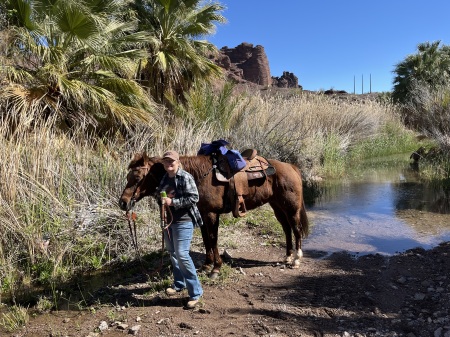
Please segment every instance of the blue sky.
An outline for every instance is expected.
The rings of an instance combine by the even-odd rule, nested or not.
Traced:
[[[257,0],[217,0],[228,8],[222,13],[229,22],[217,26],[216,34],[206,38],[219,48],[224,46],[233,47],[245,42],[263,46],[268,58],[272,76],[281,76],[284,71],[293,72],[299,79],[299,83],[306,90],[345,90],[350,93],[370,92],[391,91],[395,65],[405,59],[407,55],[416,53],[418,43],[439,41],[446,45],[450,45],[450,0],[380,0],[369,2],[360,0],[320,1],[285,0],[281,1]]]

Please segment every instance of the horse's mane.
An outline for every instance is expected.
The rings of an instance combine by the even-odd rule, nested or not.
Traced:
[[[197,179],[206,173],[211,169],[212,165],[211,159],[207,156],[200,155],[198,156],[184,156],[180,157],[182,168],[188,171]],[[149,162],[160,163],[162,158],[160,157],[150,157],[145,153],[136,153],[128,166],[128,169],[132,169],[137,167],[146,165]]]
[[[155,163],[160,161],[161,158],[154,157],[150,157],[144,152],[142,153],[136,153],[131,161],[128,166],[128,169],[132,169],[137,167],[146,165],[149,161],[151,161]]]
[[[182,164],[183,169],[190,172],[196,180],[208,172],[212,166],[212,162],[209,156],[198,155],[200,156],[183,156],[179,158]]]

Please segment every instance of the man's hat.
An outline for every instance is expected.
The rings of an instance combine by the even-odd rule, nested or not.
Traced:
[[[166,159],[171,159],[175,161],[178,161],[179,159],[179,154],[175,151],[171,150],[166,152],[163,154],[163,160]]]

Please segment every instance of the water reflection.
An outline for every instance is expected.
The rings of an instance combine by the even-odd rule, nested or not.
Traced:
[[[313,226],[310,237],[305,242],[304,248],[331,252],[345,250],[357,254],[379,253],[388,255],[416,247],[430,248],[444,241],[450,240],[450,206],[449,191],[439,186],[426,185],[420,182],[416,166],[411,167],[407,156],[387,158],[373,162],[369,162],[356,169],[344,179],[322,183],[308,206],[308,209]]]

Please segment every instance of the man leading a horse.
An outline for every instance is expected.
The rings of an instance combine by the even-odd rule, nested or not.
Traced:
[[[194,179],[191,174],[182,169],[180,165],[179,156],[176,151],[167,151],[163,156],[162,161],[166,174],[163,176],[158,189],[164,197],[161,200],[168,214],[165,214],[167,221],[164,232],[164,237],[166,250],[170,253],[170,259],[173,269],[174,282],[172,286],[166,289],[166,294],[170,296],[174,295],[186,288],[189,295],[189,300],[185,306],[189,309],[193,309],[196,305],[203,293],[203,290],[198,277],[194,263],[189,253],[191,241],[193,236],[194,226],[199,226],[204,225],[196,204],[199,199],[199,194]]]
[[[282,226],[286,240],[286,251],[285,262],[295,268],[300,267],[300,260],[302,256],[301,241],[309,232],[309,225],[303,197],[302,177],[299,169],[294,165],[273,159],[267,160],[272,168],[272,173],[267,170],[257,172],[251,171],[252,163],[250,157],[246,157],[249,168],[244,168],[242,172],[238,173],[244,176],[260,173],[261,178],[250,179],[245,183],[245,187],[239,196],[239,206],[243,201],[246,212],[268,203],[272,208],[277,219]],[[217,157],[207,155],[198,155],[196,156],[183,156],[179,158],[184,170],[190,173],[194,178],[199,194],[197,206],[204,224],[200,227],[205,248],[205,261],[203,265],[204,270],[210,271],[209,277],[214,278],[218,276],[222,263],[222,259],[218,250],[218,239],[219,215],[232,212],[238,214],[240,212],[233,212],[236,208],[235,188],[230,183],[217,178],[215,171]],[[161,157],[150,157],[145,153],[137,153],[128,166],[129,172],[126,185],[119,201],[120,208],[126,211],[132,210],[134,204],[146,196],[156,196],[161,181],[167,173],[165,169],[166,165]]]

